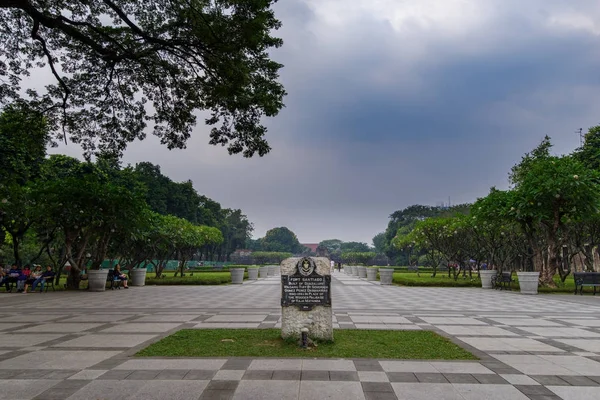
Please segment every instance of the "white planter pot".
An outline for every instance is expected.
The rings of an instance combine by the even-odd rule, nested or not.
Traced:
[[[523,294],[533,295],[538,294],[539,276],[539,272],[517,272],[518,280],[519,280],[520,292]]]
[[[367,269],[366,267],[360,266],[359,268],[358,266],[359,276],[361,278],[367,278]]]
[[[377,269],[373,268],[367,268],[366,271],[367,277],[367,281],[376,281],[377,277]]]
[[[100,270],[88,270],[88,290],[95,292],[105,291],[108,272],[108,269],[102,269]]]
[[[258,279],[259,269],[260,268],[248,268],[248,279],[251,280],[256,280]]]
[[[393,274],[394,270],[392,269],[383,268],[379,268],[380,280],[380,284],[383,285],[392,285],[393,278]]]
[[[143,268],[139,269],[133,269],[130,271],[131,281],[131,285],[134,286],[145,286],[145,281],[147,272],[146,268]]]
[[[268,266],[268,276],[274,276],[275,274],[276,266]]]
[[[492,289],[492,279],[497,273],[497,271],[493,270],[480,270],[480,276],[483,290],[484,289]]]
[[[359,267],[355,266],[350,267],[352,268],[352,275],[355,276],[359,276],[359,273],[358,268]]]
[[[242,284],[244,276],[245,268],[231,268],[230,271],[231,276],[232,284]]]
[[[259,274],[260,278],[267,278],[268,274],[269,268],[268,266],[262,266],[264,267],[259,267]]]

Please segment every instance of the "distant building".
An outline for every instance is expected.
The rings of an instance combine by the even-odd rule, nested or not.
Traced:
[[[305,247],[309,248],[312,253],[316,253],[317,252],[317,248],[319,244],[317,243],[302,243],[301,245]]]

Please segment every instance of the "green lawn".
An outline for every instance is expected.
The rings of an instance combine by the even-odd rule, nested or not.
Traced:
[[[186,272],[185,277],[178,276],[174,278],[174,272],[169,272],[163,273],[164,277],[159,278],[155,278],[155,274],[151,272],[147,272],[146,285],[218,285],[231,283],[231,277],[230,272],[195,272],[192,276],[190,272]],[[247,278],[247,273],[245,273],[245,278]]]
[[[474,272],[471,279],[468,274],[465,279],[461,274],[455,282],[453,277],[449,278],[447,272],[443,271],[437,273],[435,277],[431,277],[431,272],[421,272],[419,277],[416,272],[395,272],[393,275],[393,283],[403,286],[440,287],[481,287],[481,281]],[[575,288],[572,274],[569,275],[563,284],[558,275],[553,278],[558,287],[557,288],[543,287],[539,287],[539,292],[546,293],[573,293]],[[514,281],[512,285],[513,290],[519,290],[518,278],[516,273],[512,273]],[[584,292],[589,291],[594,289],[586,288]]]
[[[447,339],[431,331],[391,331],[369,330],[335,330],[333,342],[318,343],[317,348],[301,349],[295,340],[282,340],[280,329],[187,329],[179,331],[140,351],[135,355],[143,357],[269,357],[352,358],[420,359],[457,360],[455,359],[473,360],[478,358]]]

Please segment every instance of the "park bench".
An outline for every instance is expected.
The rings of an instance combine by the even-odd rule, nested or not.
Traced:
[[[110,284],[109,288],[112,290],[116,289],[114,288],[120,289],[121,287],[121,280],[115,278],[114,269],[113,271],[112,269],[108,271],[107,278],[106,282]]]
[[[512,290],[512,289],[511,285],[514,280],[512,278],[512,271],[508,272],[499,272],[496,276],[492,277],[492,286],[494,289],[507,290]]]
[[[581,296],[583,293],[583,286],[590,286],[594,288],[593,294],[596,295],[596,287],[600,287],[600,273],[596,272],[574,272],[573,276],[575,285],[575,290],[574,294],[577,294],[578,289]]]

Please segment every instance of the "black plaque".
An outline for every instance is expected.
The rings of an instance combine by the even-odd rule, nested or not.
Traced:
[[[315,306],[331,306],[331,275],[321,275],[316,272],[316,266],[313,261],[307,258],[304,258],[298,262],[295,275],[282,275],[282,290],[281,303],[282,307],[292,306],[296,306],[305,311],[309,311]]]

